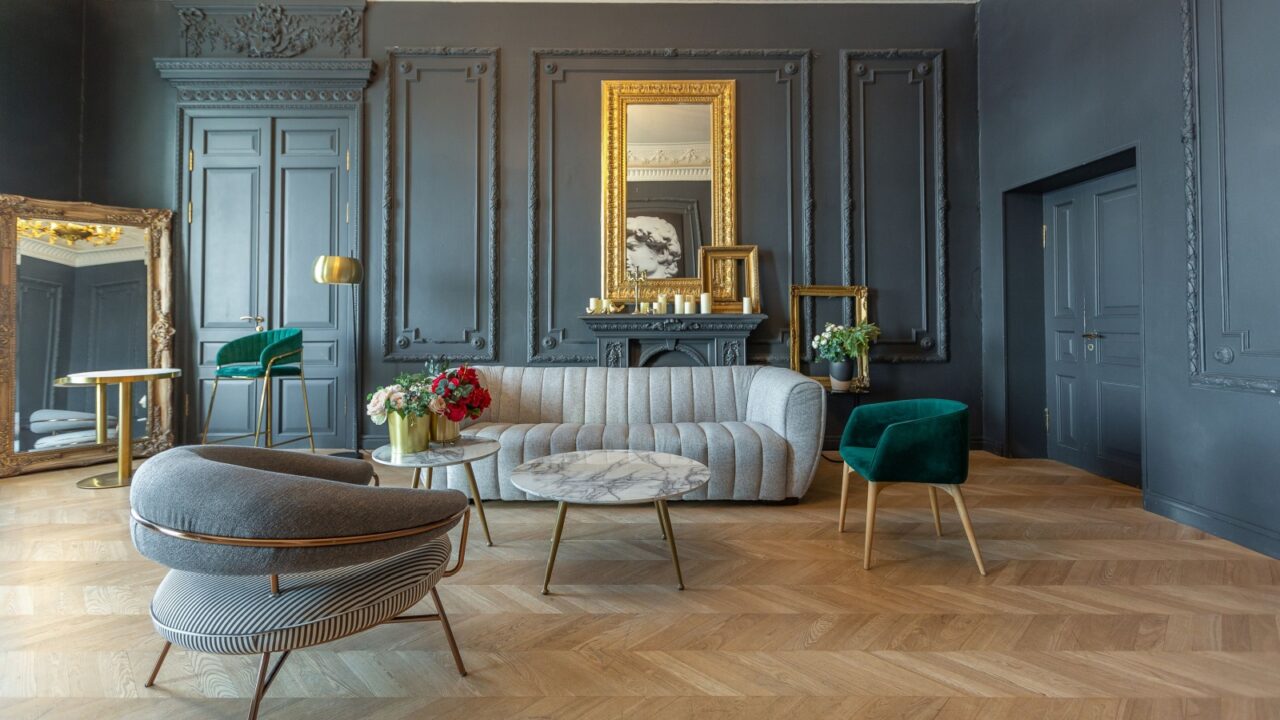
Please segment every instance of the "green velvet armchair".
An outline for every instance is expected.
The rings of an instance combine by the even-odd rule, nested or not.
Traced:
[[[968,476],[968,407],[961,402],[939,399],[918,399],[873,404],[856,407],[842,435],[839,452],[844,462],[838,531],[844,532],[851,472],[855,471],[868,482],[866,525],[864,547],[864,569],[870,569],[877,495],[887,485],[897,483],[927,484],[936,534],[941,536],[941,523],[936,491],[941,488],[953,498],[972,552],[982,576],[986,572],[960,488]]]
[[[223,379],[263,380],[254,432],[222,438],[215,442],[225,442],[252,436],[255,448],[263,436],[267,448],[307,439],[314,454],[315,448],[302,361],[302,331],[295,328],[282,328],[258,332],[228,342],[218,350],[215,361],[217,366],[200,443],[208,445],[208,433],[219,383]],[[307,434],[273,445],[272,421],[273,411],[273,381],[274,377],[297,377],[300,383],[307,430]]]

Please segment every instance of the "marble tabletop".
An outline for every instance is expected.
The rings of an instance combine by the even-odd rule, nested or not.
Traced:
[[[706,484],[710,478],[709,467],[697,461],[668,453],[624,450],[594,450],[556,454],[536,459],[516,467],[511,473],[510,480],[519,489],[542,498],[577,504],[624,504],[648,502],[681,496]]]
[[[376,449],[372,454],[372,459],[380,464],[398,467],[440,467],[476,461],[486,458],[497,453],[501,447],[497,441],[487,439],[463,436],[455,444],[443,444],[433,443],[428,451],[409,454],[397,454],[392,451],[391,445],[384,445]]]

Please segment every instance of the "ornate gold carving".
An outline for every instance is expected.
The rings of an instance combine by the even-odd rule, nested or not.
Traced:
[[[699,248],[699,275],[703,284],[702,291],[713,293],[713,312],[741,313],[741,298],[735,281],[737,272],[733,263],[743,261],[746,281],[746,297],[750,297],[753,313],[761,313],[761,299],[759,277],[759,251],[756,245],[734,245],[730,246],[713,246]]]
[[[712,140],[712,226],[708,244],[713,246],[730,245],[736,243],[735,132],[736,82],[732,80],[685,81],[681,80],[643,80],[639,81],[602,81],[601,135],[603,248],[602,253],[602,295],[606,300],[624,302],[632,300],[626,274],[626,128],[627,106],[631,104],[678,104],[705,103],[711,106]],[[639,300],[655,300],[659,294],[693,294],[701,292],[702,282],[699,278],[649,279],[641,285]],[[732,265],[721,263],[718,271],[730,274],[715,277],[713,295],[737,287]],[[714,299],[729,301],[736,289]]]
[[[149,342],[148,355],[150,367],[173,367],[173,307],[170,229],[171,210],[122,208],[82,202],[61,202],[33,199],[15,195],[0,195],[0,477],[58,467],[106,462],[115,458],[112,445],[99,445],[43,451],[13,452],[13,446],[16,367],[15,338],[17,330],[17,218],[57,218],[93,224],[133,225],[145,229],[148,243],[148,310]],[[134,454],[148,457],[173,445],[173,381],[165,379],[148,382],[148,427],[145,435],[134,442]]]
[[[802,343],[811,340],[802,334],[801,311],[801,299],[806,297],[823,298],[854,298],[854,324],[860,324],[868,321],[868,287],[859,285],[791,285],[790,290],[789,347],[790,353],[790,369],[801,373],[802,361]],[[849,388],[849,392],[866,392],[870,390],[869,373],[869,358],[864,354],[858,358],[857,373],[852,380]],[[830,381],[828,376],[809,376],[826,387],[830,389]]]

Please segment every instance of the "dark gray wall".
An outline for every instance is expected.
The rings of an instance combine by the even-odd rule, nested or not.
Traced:
[[[1225,258],[1240,289],[1233,297],[1235,315],[1256,329],[1254,351],[1271,351],[1274,341],[1276,247],[1274,218],[1251,217],[1272,201],[1276,167],[1243,162],[1231,167],[1228,197],[1248,230],[1220,256],[1221,244],[1211,245],[1216,224],[1193,222],[1192,233],[1203,232],[1189,292],[1187,158],[1184,152],[1184,17],[1180,0],[983,0],[979,7],[982,162],[982,270],[984,369],[984,436],[992,448],[1001,451],[1027,399],[1007,393],[1011,365],[1024,360],[1006,334],[1007,310],[1018,289],[1006,279],[1023,273],[1040,274],[1039,260],[1008,254],[1004,223],[1019,208],[1002,203],[1006,192],[1127,148],[1135,148],[1141,196],[1145,376],[1144,495],[1147,508],[1269,553],[1280,555],[1280,502],[1273,469],[1280,461],[1274,430],[1280,408],[1267,383],[1280,376],[1276,356],[1245,358],[1248,336],[1235,335],[1236,355],[1264,370],[1254,389],[1211,387],[1189,369],[1189,316],[1204,321],[1194,332],[1222,336],[1222,313],[1189,312],[1201,296],[1214,300],[1227,294],[1217,283],[1219,258]],[[1274,112],[1248,103],[1273,101],[1280,93],[1276,75],[1257,72],[1257,63],[1268,56],[1278,8],[1268,0],[1224,0],[1224,76],[1229,91],[1223,110],[1233,133],[1227,136],[1227,154],[1274,158]],[[1204,204],[1216,197],[1223,175],[1216,168],[1192,179]],[[1215,357],[1215,348],[1229,344],[1216,338],[1200,356],[1200,366],[1229,379],[1233,368]],[[1201,75],[1217,73],[1218,55],[1200,53]],[[1216,8],[1218,0],[1200,0],[1206,9]]]
[[[79,192],[82,44],[82,0],[7,0],[0,9],[0,141],[0,193],[61,200],[77,199]]]

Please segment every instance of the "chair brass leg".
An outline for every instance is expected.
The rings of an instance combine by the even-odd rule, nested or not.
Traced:
[[[871,566],[871,558],[877,498],[880,488],[877,483],[868,481],[867,502],[864,547],[864,570],[869,570]]]
[[[842,479],[842,486],[839,510],[838,527],[838,532],[844,533],[845,529],[849,490],[851,473],[851,469],[848,464],[843,464]]]
[[[291,650],[287,650],[282,653],[269,673],[264,684],[263,689],[264,694],[268,690],[281,668],[285,661],[290,656]]]
[[[172,646],[172,642],[166,641],[162,649],[150,675],[144,686],[149,688],[153,686],[160,670]]]
[[[935,536],[942,537],[942,532],[939,508],[937,496],[937,489],[932,486],[928,486],[928,491],[931,507],[935,531]]]
[[[211,421],[215,401],[220,379],[215,376],[207,411],[201,438],[201,445],[207,444],[207,436]]]
[[[675,567],[677,578],[677,589],[681,590],[685,589],[676,546],[676,542],[671,521],[669,514],[669,507],[667,501],[664,499],[656,501],[660,511],[660,517],[673,562]]]
[[[553,539],[544,579],[543,595],[549,594],[549,585],[561,537],[567,511],[568,503],[562,501],[559,503],[557,519],[553,535]]]
[[[987,574],[963,496],[959,485],[951,485],[943,487],[954,499],[961,522],[973,555],[981,575],[985,576]]]
[[[654,503],[661,529],[662,540],[667,540],[666,526],[663,518],[661,506],[656,502]]]
[[[316,450],[309,408],[309,402],[305,382],[305,375],[302,369],[302,362],[300,358],[299,363],[299,377],[304,407],[305,420],[307,431],[307,436],[309,443],[311,453],[315,453]]]
[[[429,490],[433,488],[433,474],[434,468],[428,467],[426,470],[426,478],[425,487]]]
[[[268,368],[265,380],[265,386],[264,390],[265,394],[266,414],[264,422],[265,426],[265,447],[269,449],[273,447],[273,434],[274,394],[273,379]]]
[[[263,382],[263,388],[260,397],[258,412],[255,422],[254,439],[254,447],[258,446],[264,416],[266,408],[267,399],[270,387],[270,380],[268,376]]]
[[[414,468],[412,476],[411,489],[417,489],[420,484],[420,478],[422,470],[421,468]]]
[[[377,472],[372,472],[372,483],[374,487],[380,487],[380,479]]]
[[[443,628],[445,636],[454,659],[457,669],[461,676],[467,676],[467,672],[454,637],[451,627],[436,588],[433,586],[430,592]]]
[[[270,577],[270,587],[272,595],[277,595],[280,593],[279,584],[279,578],[277,574],[271,574]]]
[[[489,528],[482,503],[471,462],[465,462],[463,466],[467,476],[472,499],[477,510],[486,539],[487,546],[493,546]],[[430,479],[427,486],[430,488]]]
[[[263,653],[260,663],[255,691],[247,718],[250,720],[256,720],[258,714],[260,703],[265,692],[265,687],[271,653]]]

